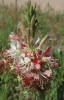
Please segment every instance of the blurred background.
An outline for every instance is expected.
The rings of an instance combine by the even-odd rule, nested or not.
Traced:
[[[50,5],[54,10],[55,8],[55,11],[64,11],[64,0],[31,0],[32,3],[36,3],[39,7],[40,5],[40,7],[43,11],[44,8],[44,11],[46,7],[49,3]],[[20,6],[24,4],[24,3],[28,1],[29,0],[0,0],[0,1],[3,5],[4,2],[5,5],[9,5],[10,6],[12,4],[16,5],[15,4],[16,1],[17,3],[17,5]]]

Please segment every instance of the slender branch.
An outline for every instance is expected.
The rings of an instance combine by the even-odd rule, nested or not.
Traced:
[[[42,47],[45,42],[49,37],[49,35],[46,35],[41,41],[39,47],[38,45],[38,49],[42,48]]]

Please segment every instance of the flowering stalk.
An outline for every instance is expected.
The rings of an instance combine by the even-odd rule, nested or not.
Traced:
[[[23,28],[23,31],[21,35],[17,34],[11,34],[9,35],[10,45],[10,49],[6,51],[5,55],[7,55],[11,56],[11,59],[13,59],[13,63],[12,61],[9,65],[9,60],[6,59],[7,65],[6,63],[7,68],[6,66],[7,71],[12,70],[13,70],[13,72],[17,75],[17,79],[21,82],[22,79],[22,83],[21,86],[27,87],[28,86],[32,88],[33,86],[33,88],[38,87],[42,89],[45,87],[45,83],[48,83],[52,76],[53,72],[52,73],[52,68],[58,67],[58,65],[57,61],[53,56],[52,58],[51,51],[51,47],[47,47],[46,50],[41,49],[44,44],[49,37],[49,35],[46,35],[41,41],[38,47],[38,45],[37,45],[39,41],[39,38],[38,40],[33,42],[33,40],[35,36],[35,34],[37,23],[38,22],[36,18],[36,14],[35,9],[36,7],[31,6],[31,3],[29,3],[28,6],[29,6],[26,12],[28,16],[25,16],[25,18],[27,17],[26,21],[25,19],[26,28],[27,26],[26,30],[26,32],[24,26],[22,29],[21,27],[21,31]],[[5,66],[1,65],[1,69],[3,72],[4,67]],[[24,36],[25,35],[27,39],[27,42]],[[29,14],[28,12],[29,10]]]
[[[12,66],[14,67],[13,69],[16,74],[19,75],[20,79],[22,78],[23,79],[21,87],[22,86],[27,86],[25,87],[29,86],[32,87],[39,86],[37,87],[43,88],[44,82],[48,82],[50,80],[52,76],[52,69],[53,67],[57,67],[58,65],[57,61],[56,63],[57,60],[53,57],[51,55],[51,47],[47,47],[46,50],[42,51],[44,50],[40,50],[40,49],[45,42],[48,38],[50,36],[46,35],[42,40],[39,46],[38,45],[38,50],[37,47],[35,47],[31,49],[30,46],[27,45],[26,42],[20,41],[18,40],[21,39],[22,41],[22,35],[21,38],[17,36],[19,35],[15,34],[14,36],[13,34],[10,38],[10,42],[11,48],[9,50],[8,49],[6,53],[11,56],[12,59],[13,57],[13,61]],[[8,70],[11,68],[7,67],[7,71]],[[17,44],[17,45],[14,44],[18,43]],[[47,65],[48,63],[49,67]],[[44,66],[46,65],[47,67]]]

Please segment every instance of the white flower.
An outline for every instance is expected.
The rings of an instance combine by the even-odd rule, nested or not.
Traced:
[[[20,63],[23,65],[24,65],[24,61],[21,57]]]
[[[16,40],[10,39],[10,45],[11,49],[15,49],[14,50],[22,48],[20,46],[20,44],[18,40]]]
[[[18,40],[17,42],[17,49],[20,49],[21,48]]]
[[[7,49],[7,54],[11,55],[12,57],[15,56],[15,50],[13,49],[9,49],[8,51]]]
[[[25,53],[21,53],[21,55],[20,56],[24,58],[25,57]]]
[[[12,49],[16,50],[16,46],[14,44],[10,44],[11,49]]]
[[[30,58],[26,57],[24,59],[25,64],[29,63],[31,60]]]
[[[9,36],[11,39],[13,37],[14,33],[15,32],[11,32]]]
[[[33,69],[34,69],[34,65],[31,61],[31,65],[30,68]]]
[[[27,66],[25,66],[21,68],[22,72],[22,73],[26,73],[27,72],[26,67]]]
[[[12,49],[16,50],[16,41],[12,39],[11,38],[10,45],[11,49]]]

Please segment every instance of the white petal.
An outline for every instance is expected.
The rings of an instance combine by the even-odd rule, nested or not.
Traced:
[[[20,45],[18,41],[17,42],[17,47],[19,50],[20,46]]]
[[[24,58],[25,57],[25,53],[21,53],[21,55],[20,56]]]
[[[22,59],[21,58],[20,62],[23,66],[24,63],[24,60]]]
[[[10,38],[13,37],[14,33],[15,32],[11,32],[9,36]]]
[[[25,56],[24,61],[26,63],[28,63],[32,60],[30,58],[26,57]]]
[[[16,46],[14,44],[10,44],[11,49],[12,49],[16,50]]]
[[[30,68],[33,69],[34,67],[34,65],[31,61],[31,65]]]

